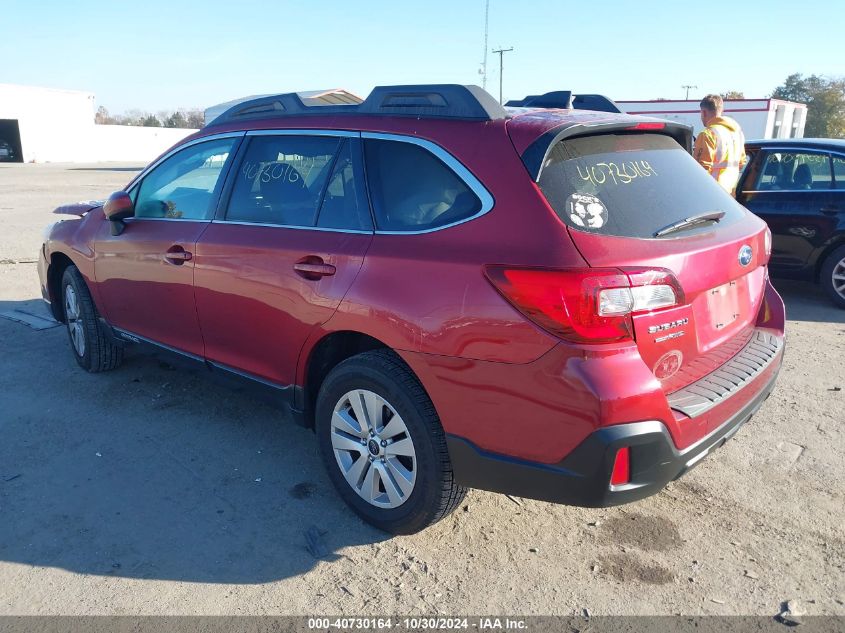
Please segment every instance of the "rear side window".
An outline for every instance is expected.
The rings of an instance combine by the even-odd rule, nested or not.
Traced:
[[[466,219],[478,213],[482,206],[481,201],[463,180],[435,155],[420,146],[408,142],[368,139],[364,141],[367,176],[377,228],[384,231],[417,231],[433,229]]]
[[[762,191],[775,190],[797,191],[815,189],[831,189],[831,171],[830,160],[827,154],[808,152],[778,152],[768,152],[765,156],[764,166],[755,189]]]
[[[362,180],[360,161],[353,160],[353,140],[347,139],[343,143],[328,180],[318,218],[317,227],[347,230],[372,230],[372,222],[368,204],[361,186]]]
[[[689,154],[670,137],[657,134],[606,134],[559,141],[552,149],[543,166],[539,182],[540,188],[557,215],[571,228],[600,234],[650,239],[660,230],[678,221],[704,213],[725,211],[720,226],[742,216],[742,209]]]
[[[821,154],[810,152],[768,152],[765,156],[765,163],[756,188],[760,191],[776,191],[780,190],[799,191],[810,189],[830,189],[831,184],[830,167],[830,159],[827,154]]]
[[[833,156],[832,159],[832,166],[834,174],[835,184],[835,188],[839,190],[845,189],[845,157]]]
[[[321,198],[341,142],[340,138],[316,136],[270,135],[252,137],[235,179],[225,220],[233,221],[309,227],[314,226]]]

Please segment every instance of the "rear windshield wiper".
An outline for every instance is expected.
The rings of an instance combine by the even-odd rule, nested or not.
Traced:
[[[725,215],[725,211],[714,211],[703,213],[677,221],[661,229],[654,233],[653,237],[659,237],[676,232],[701,224],[709,222],[719,222]]]

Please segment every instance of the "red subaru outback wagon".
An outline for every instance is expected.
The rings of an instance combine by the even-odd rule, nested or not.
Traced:
[[[149,345],[176,353],[222,375],[237,376],[264,386],[283,401],[285,415],[314,428],[326,468],[341,497],[366,521],[398,534],[418,531],[452,511],[469,486],[584,507],[632,502],[659,491],[735,433],[769,395],[780,367],[784,343],[784,306],[766,274],[771,238],[765,224],[734,201],[691,159],[689,127],[626,115],[570,110],[506,109],[474,85],[380,86],[358,105],[315,105],[293,93],[241,102],[156,160],[107,202],[62,207],[82,217],[55,225],[42,248],[39,267],[43,296],[67,327],[76,361],[91,373],[118,367],[126,345]]]

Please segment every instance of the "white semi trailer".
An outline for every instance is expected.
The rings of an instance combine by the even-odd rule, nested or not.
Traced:
[[[807,105],[776,99],[730,99],[725,101],[724,114],[734,119],[740,124],[747,139],[799,138],[803,137],[807,113]],[[699,100],[651,100],[647,101],[614,101],[623,112],[667,119],[684,123],[692,126],[696,136],[703,128],[700,118]]]

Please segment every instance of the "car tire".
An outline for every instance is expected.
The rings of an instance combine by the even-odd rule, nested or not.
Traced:
[[[820,282],[830,298],[838,307],[845,309],[845,245],[843,245],[833,251],[825,260],[822,266],[820,276]]]
[[[413,534],[444,518],[458,506],[466,494],[466,488],[455,483],[442,425],[432,403],[419,381],[400,358],[390,350],[376,350],[359,354],[338,364],[324,380],[317,398],[315,428],[321,455],[331,480],[342,498],[364,520],[382,530],[396,534]]]
[[[62,306],[72,351],[79,365],[88,372],[94,373],[115,369],[123,362],[123,347],[114,343],[105,330],[84,279],[76,266],[69,266],[64,272],[62,279]]]

